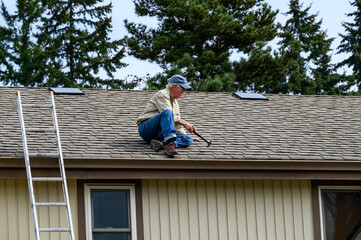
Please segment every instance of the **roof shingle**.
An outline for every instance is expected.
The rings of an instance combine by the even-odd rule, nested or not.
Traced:
[[[270,101],[241,100],[228,93],[186,92],[179,102],[183,119],[195,124],[199,133],[212,140],[212,145],[208,148],[205,142],[196,142],[189,148],[180,150],[176,158],[187,159],[280,160],[345,160],[354,161],[361,160],[361,131],[361,97],[341,96],[267,95]],[[155,92],[151,91],[90,89],[82,89],[86,95],[56,95],[55,99],[64,158],[79,158],[159,159],[168,158],[161,152],[154,152],[137,134],[136,119],[143,110],[146,103]],[[47,88],[22,88],[0,87],[0,157],[15,158],[23,158],[23,151],[15,91],[20,90],[23,103],[48,103],[49,97]],[[35,110],[27,110],[31,116],[31,121],[26,121],[27,127],[51,126],[51,114],[43,114]],[[29,148],[39,151],[51,151],[54,147],[40,134],[29,136]]]

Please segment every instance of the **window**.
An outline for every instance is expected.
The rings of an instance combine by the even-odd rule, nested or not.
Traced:
[[[81,90],[77,88],[67,88],[57,87],[53,87],[48,89],[49,91],[53,91],[54,95],[84,95],[84,92]]]
[[[135,194],[134,185],[104,185],[86,184],[84,191],[85,195],[86,223],[86,234],[88,240],[137,240],[135,204]]]
[[[270,100],[267,97],[262,94],[258,93],[253,93],[237,92],[232,92],[234,96],[235,96],[241,99],[252,100]]]
[[[361,187],[319,187],[320,198],[321,229],[322,227],[322,239],[325,240],[350,239],[355,239],[350,235],[354,235],[359,231],[360,227],[361,211]]]

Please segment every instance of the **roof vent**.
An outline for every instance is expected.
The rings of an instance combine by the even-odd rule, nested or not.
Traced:
[[[240,98],[240,99],[251,100],[270,100],[267,97],[262,94],[256,93],[252,93],[236,92],[232,92],[233,95]]]
[[[64,88],[56,87],[53,87],[49,88],[49,91],[53,91],[54,95],[84,95],[84,92],[77,88]]]

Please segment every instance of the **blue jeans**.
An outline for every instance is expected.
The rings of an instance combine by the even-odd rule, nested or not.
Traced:
[[[173,112],[169,109],[165,109],[165,110],[153,117],[147,120],[142,122],[138,127],[138,131],[143,140],[149,143],[151,139],[155,139],[164,142],[173,138],[177,139],[173,142],[176,148],[183,147],[187,147],[193,143],[193,139],[189,136],[181,133],[177,133],[174,124]]]

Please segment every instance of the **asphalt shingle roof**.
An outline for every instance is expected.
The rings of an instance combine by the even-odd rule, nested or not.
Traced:
[[[241,100],[228,93],[186,92],[179,101],[182,118],[194,124],[202,135],[212,140],[212,145],[208,148],[205,142],[196,142],[190,147],[179,151],[178,159],[253,160],[346,160],[353,161],[361,160],[361,110],[361,97],[341,96],[307,96],[285,95],[267,95],[270,101],[254,100]],[[144,108],[146,103],[155,91],[84,89],[85,95],[56,95],[55,99],[64,158],[105,159],[167,159],[163,152],[154,152],[138,135],[135,121]],[[23,152],[16,97],[17,88],[7,87],[0,87],[0,158],[23,158]],[[23,103],[49,103],[49,96],[47,88],[20,88]],[[50,110],[42,110],[44,114],[32,109],[27,111],[32,120],[26,122],[27,127],[51,126]],[[45,140],[44,135],[37,133],[29,136],[29,149],[44,152],[53,151],[52,142]]]

